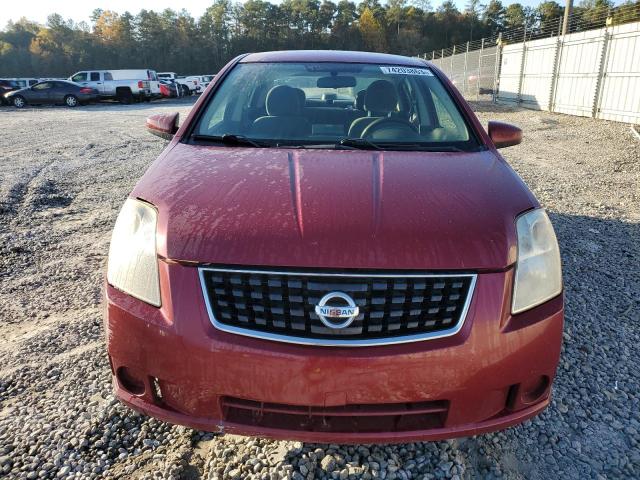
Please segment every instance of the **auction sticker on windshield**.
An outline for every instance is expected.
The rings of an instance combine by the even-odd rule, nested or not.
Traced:
[[[380,66],[381,71],[385,74],[415,75],[432,76],[433,74],[429,69],[423,68],[402,67],[398,66]]]

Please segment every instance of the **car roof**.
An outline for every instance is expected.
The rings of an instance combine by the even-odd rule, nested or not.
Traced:
[[[35,85],[46,83],[56,83],[63,84],[68,87],[74,87],[81,88],[79,87],[81,86],[76,83],[70,81],[64,80],[53,79],[49,80],[45,80],[39,81],[35,84],[27,87],[25,88],[29,88]]]
[[[74,82],[66,80],[58,79],[44,79],[46,80],[41,80],[37,82],[38,84],[43,83],[52,83],[50,82],[63,83],[68,85],[77,86],[78,86],[78,84]]]
[[[290,51],[275,51],[255,53],[251,53],[240,60],[241,63],[266,62],[320,62],[353,63],[385,64],[406,66],[425,67],[425,61],[419,58],[380,53],[352,51],[324,50],[292,50]]]

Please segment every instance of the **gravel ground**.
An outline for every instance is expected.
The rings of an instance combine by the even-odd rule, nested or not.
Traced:
[[[523,126],[526,137],[522,145],[505,150],[506,157],[549,210],[561,244],[567,297],[564,347],[551,406],[538,418],[503,432],[450,441],[384,446],[317,445],[228,436],[220,437],[162,423],[137,414],[120,405],[112,396],[101,322],[101,284],[111,228],[121,204],[146,167],[162,150],[165,142],[144,132],[143,121],[148,114],[177,110],[186,115],[191,100],[129,106],[103,105],[69,109],[57,108],[0,109],[3,133],[0,137],[0,478],[153,478],[331,479],[531,478],[640,478],[640,376],[639,372],[640,248],[640,144],[627,125],[496,106],[488,103],[474,104],[482,120],[499,119]]]

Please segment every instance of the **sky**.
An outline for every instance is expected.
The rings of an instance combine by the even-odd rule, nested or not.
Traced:
[[[77,22],[84,21],[88,23],[92,11],[97,8],[108,9],[121,13],[128,10],[134,15],[142,9],[161,11],[168,7],[178,11],[184,7],[196,18],[202,15],[206,8],[213,3],[212,0],[191,0],[187,2],[164,0],[66,0],[61,1],[51,0],[29,0],[24,2],[17,0],[3,0],[0,9],[0,29],[4,28],[9,20],[17,20],[23,16],[31,20],[44,24],[48,15],[52,13],[58,13],[66,19],[70,18]],[[535,6],[543,0],[520,0],[520,4]],[[468,0],[453,0],[462,11]],[[443,0],[431,0],[435,9]],[[503,4],[507,5],[517,0],[503,0]],[[563,0],[556,0],[561,4]]]

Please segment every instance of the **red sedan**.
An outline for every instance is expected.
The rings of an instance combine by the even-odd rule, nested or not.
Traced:
[[[294,51],[241,55],[230,62],[212,82],[179,128],[177,114],[151,116],[146,123],[151,132],[172,140],[131,193],[117,219],[109,253],[106,292],[107,341],[116,394],[127,405],[145,414],[197,429],[318,442],[393,442],[450,438],[507,428],[540,413],[548,404],[560,352],[563,322],[563,292],[559,249],[550,219],[526,186],[495,149],[520,143],[521,131],[514,126],[490,121],[487,132],[442,72],[422,59],[371,53],[320,51]]]

